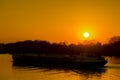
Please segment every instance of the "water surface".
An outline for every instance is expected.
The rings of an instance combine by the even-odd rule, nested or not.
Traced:
[[[120,58],[116,58],[114,56],[114,58],[112,57],[108,58],[109,62],[104,68],[98,69],[89,70],[87,69],[68,69],[64,68],[44,67],[36,66],[38,67],[32,66],[17,66],[13,65],[12,60],[12,59],[11,55],[7,54],[0,54],[0,80],[120,80],[120,64],[119,62]]]

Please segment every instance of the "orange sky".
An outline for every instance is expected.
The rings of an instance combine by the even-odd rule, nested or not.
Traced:
[[[89,39],[94,39],[101,42],[105,42],[111,37],[120,35],[120,0],[0,0],[0,42],[13,42],[23,40],[46,40],[52,42],[56,42],[65,41],[69,43],[76,43],[85,40],[82,35],[86,31],[90,33],[90,35]]]

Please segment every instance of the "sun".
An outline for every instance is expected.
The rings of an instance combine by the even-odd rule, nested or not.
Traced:
[[[83,36],[86,38],[90,37],[89,36],[89,33],[88,32],[84,32]]]

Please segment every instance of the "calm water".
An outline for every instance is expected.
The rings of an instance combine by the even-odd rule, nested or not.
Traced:
[[[94,70],[78,69],[80,70],[76,69],[59,69],[53,68],[37,67],[30,66],[28,67],[14,66],[11,61],[12,61],[11,55],[7,54],[0,54],[0,80],[120,80],[120,58],[113,58],[115,57],[108,58],[109,62],[105,67],[105,68]]]

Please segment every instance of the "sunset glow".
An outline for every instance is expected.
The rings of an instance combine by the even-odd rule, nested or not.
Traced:
[[[120,80],[120,0],[0,0],[0,80],[57,80]]]
[[[1,11],[0,16],[0,42],[2,43],[7,42],[12,42],[26,40],[47,40],[51,42],[60,42],[65,41],[69,43],[76,43],[87,38],[83,36],[84,31],[88,31],[90,35],[87,39],[93,39],[97,40],[101,42],[107,41],[110,37],[117,35],[120,35],[120,8],[120,0],[95,0],[97,1],[91,0],[76,0],[78,1],[70,0],[34,0],[30,0],[29,2],[26,0],[21,0],[20,2],[17,0],[10,0],[12,1],[6,0],[2,0],[0,4],[1,4],[0,11]]]
[[[85,38],[88,38],[89,37],[89,33],[87,32],[85,32],[84,35]]]

